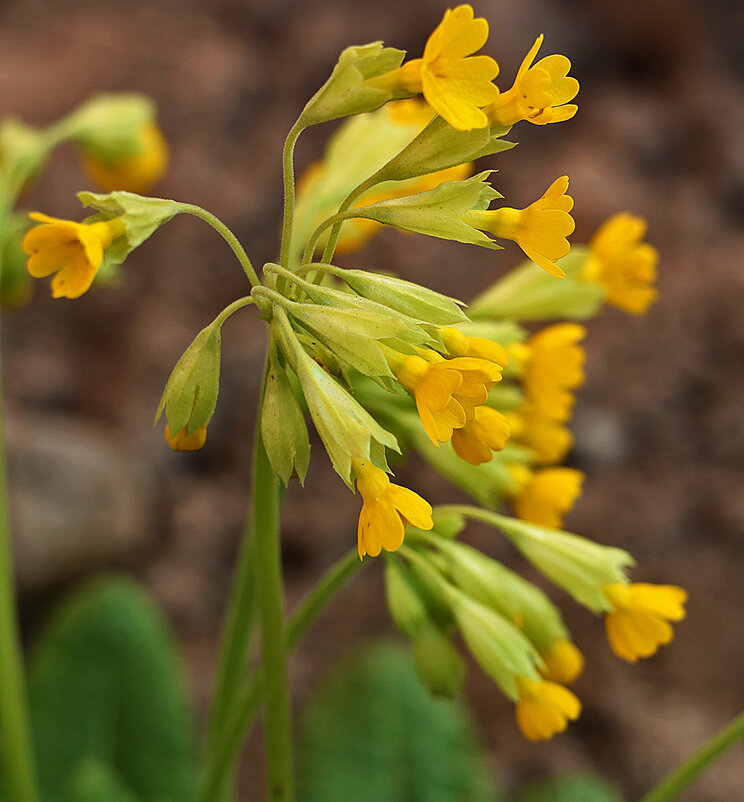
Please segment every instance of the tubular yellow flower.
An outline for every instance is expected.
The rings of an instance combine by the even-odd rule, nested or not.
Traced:
[[[466,356],[486,359],[501,365],[503,369],[508,366],[509,358],[506,350],[501,344],[485,337],[479,337],[467,336],[457,329],[450,327],[440,327],[438,332],[449,354],[454,357]]]
[[[670,585],[655,585],[646,583],[618,584],[604,586],[604,593],[613,610],[605,615],[606,634],[613,652],[622,659],[632,662],[655,654],[659,647],[668,643],[673,639],[673,629],[669,622],[682,620],[686,615],[684,605],[687,599],[687,592],[681,587]]]
[[[579,92],[579,83],[575,78],[567,76],[571,66],[570,60],[562,55],[549,55],[533,65],[534,60],[543,42],[543,35],[540,35],[522,62],[512,87],[503,93],[489,106],[484,110],[493,125],[509,126],[523,120],[539,125],[561,122],[573,118],[579,106],[569,103]]]
[[[544,469],[533,472],[523,466],[519,466],[526,474],[518,483],[518,489],[512,503],[516,514],[519,518],[538,525],[555,528],[561,528],[563,523],[563,515],[570,511],[581,492],[584,476],[583,472],[575,469],[562,467]]]
[[[24,237],[22,245],[24,252],[29,255],[27,270],[34,278],[43,278],[56,273],[52,281],[53,297],[77,298],[89,289],[103,260],[104,252],[116,237],[124,233],[125,225],[119,218],[88,224],[55,218],[34,211],[29,217],[43,224],[30,229]]]
[[[422,58],[409,61],[397,70],[369,81],[370,86],[414,93],[423,92],[424,97],[433,109],[457,130],[467,131],[488,126],[490,121],[481,108],[495,101],[499,90],[491,83],[500,71],[497,62],[492,57],[471,55],[486,44],[488,36],[488,22],[482,18],[474,18],[473,8],[467,3],[445,12],[444,18],[428,39]]]
[[[460,429],[469,421],[474,419],[476,408],[485,404],[490,390],[501,378],[502,366],[489,360],[472,357],[458,357],[446,360],[435,351],[421,350],[425,356],[404,355],[389,348],[386,353],[389,365],[401,385],[413,393],[422,423],[427,434],[435,444],[449,441],[455,429]]]
[[[543,196],[522,211],[509,207],[479,211],[470,211],[462,218],[473,227],[492,233],[496,237],[514,241],[532,261],[554,277],[564,278],[566,273],[554,263],[569,254],[570,248],[567,238],[574,230],[575,224],[570,212],[573,207],[573,199],[565,194],[570,181],[566,175],[554,180]]]
[[[383,548],[389,551],[396,551],[403,543],[406,523],[427,531],[433,527],[432,508],[430,504],[413,491],[391,483],[386,473],[372,464],[362,460],[354,460],[353,464],[357,487],[363,499],[363,504],[358,523],[358,549],[361,560],[365,555],[378,556]]]
[[[575,401],[572,391],[582,384],[585,378],[583,367],[586,355],[582,346],[578,344],[586,335],[585,327],[575,323],[560,323],[542,329],[528,341],[529,355],[523,370],[522,381],[527,399],[537,412],[545,417],[559,421],[567,421],[570,417]]]
[[[176,451],[196,451],[201,449],[205,444],[207,437],[207,425],[199,426],[193,433],[189,435],[187,426],[182,429],[173,436],[171,436],[170,430],[167,424],[164,432],[166,440],[171,448]]]
[[[590,242],[589,255],[580,276],[584,281],[602,287],[606,293],[606,302],[630,314],[641,315],[655,302],[658,294],[653,285],[655,281],[659,256],[658,251],[651,245],[642,241],[646,232],[647,225],[645,219],[626,213],[620,213],[610,218],[601,225]]]
[[[582,672],[585,662],[582,652],[570,640],[557,640],[549,651],[540,652],[545,665],[539,672],[546,680],[564,685],[570,684],[575,681]]]
[[[510,428],[506,417],[501,413],[487,406],[479,406],[475,410],[473,419],[465,423],[463,427],[455,430],[452,434],[451,440],[454,451],[461,458],[473,465],[477,465],[490,461],[493,456],[493,452],[503,449],[510,436]]]
[[[538,411],[530,404],[526,404],[508,416],[513,438],[533,451],[533,456],[536,463],[540,465],[547,465],[560,463],[571,448],[574,442],[572,433],[564,423],[545,416]]]
[[[167,168],[169,159],[169,148],[160,128],[153,120],[142,125],[138,133],[137,138],[140,146],[138,152],[109,162],[90,152],[84,152],[82,160],[83,169],[90,180],[106,191],[124,190],[140,194],[145,193],[163,176]]]
[[[581,710],[581,703],[571,691],[556,682],[518,677],[517,682],[519,697],[515,712],[517,724],[525,737],[531,741],[546,740],[566,729],[569,720],[577,719]]]

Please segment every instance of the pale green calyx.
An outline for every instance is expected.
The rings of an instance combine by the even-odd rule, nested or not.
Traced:
[[[387,559],[385,563],[385,589],[388,608],[391,617],[397,628],[409,636],[414,636],[425,626],[429,619],[425,603],[415,586],[411,576],[398,559]]]
[[[343,117],[375,110],[393,98],[393,92],[365,85],[366,81],[397,69],[401,64],[406,52],[397,49],[383,46],[382,42],[375,42],[365,45],[348,47],[342,52],[332,73],[327,81],[305,107],[298,121],[299,126],[305,127]]]
[[[0,123],[0,190],[8,198],[15,199],[30,179],[34,177],[42,167],[48,154],[50,146],[43,133],[28,126],[20,120],[9,118]]]
[[[452,698],[458,695],[462,688],[466,671],[464,660],[457,650],[448,636],[435,624],[429,621],[420,629],[412,639],[413,653],[416,670],[421,680],[432,695],[436,697]]]

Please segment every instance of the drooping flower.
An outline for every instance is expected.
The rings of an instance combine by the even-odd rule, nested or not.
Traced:
[[[174,451],[196,451],[201,449],[205,444],[207,437],[207,425],[200,426],[189,435],[188,427],[185,427],[172,436],[168,425],[166,425],[164,434],[168,444]]]
[[[383,548],[389,551],[396,551],[403,543],[406,523],[427,531],[433,527],[432,508],[430,504],[417,494],[409,489],[391,483],[386,473],[372,464],[362,460],[354,460],[353,465],[357,487],[363,499],[363,504],[358,523],[358,548],[360,559],[367,555],[378,556]]]
[[[568,689],[557,683],[545,680],[537,680],[520,676],[517,680],[519,696],[515,712],[517,724],[525,737],[531,741],[546,740],[566,729],[569,720],[575,720],[580,714],[581,704],[577,697]]]
[[[614,653],[619,657],[630,662],[655,654],[659,647],[672,641],[674,633],[670,621],[680,621],[686,616],[684,605],[687,599],[687,592],[681,587],[670,585],[657,585],[645,583],[624,584],[618,583],[604,587],[604,594],[613,608],[605,617],[605,626],[609,643]]]
[[[507,351],[502,345],[486,337],[468,336],[454,327],[440,327],[438,332],[450,356],[455,357],[466,356],[487,359],[500,365],[505,368],[510,363]]]
[[[503,449],[510,436],[510,428],[506,416],[496,410],[486,406],[480,406],[475,409],[474,417],[471,421],[467,421],[463,427],[453,431],[451,440],[454,451],[461,458],[473,465],[477,465],[490,461],[493,456],[493,452]]]
[[[169,149],[168,144],[159,126],[152,120],[141,126],[137,134],[139,148],[137,152],[109,161],[94,153],[83,151],[82,165],[86,174],[93,182],[106,191],[123,190],[140,194],[145,193],[163,176],[167,168],[169,159]]]
[[[124,233],[126,227],[120,218],[87,224],[56,218],[35,212],[30,214],[31,218],[41,223],[28,231],[23,240],[22,248],[29,256],[27,268],[32,277],[41,278],[57,273],[52,280],[53,297],[77,298],[89,289],[103,260],[104,252],[118,236]]]
[[[563,515],[570,511],[581,492],[582,485],[585,477],[581,471],[572,468],[560,467],[548,468],[536,471],[531,471],[523,466],[514,466],[514,470],[520,470],[517,479],[517,490],[512,502],[516,515],[522,519],[543,526],[554,528],[562,528]]]
[[[554,181],[540,198],[524,209],[502,207],[497,209],[467,212],[463,219],[474,227],[491,233],[497,238],[509,239],[517,243],[529,259],[555,277],[564,278],[565,272],[556,265],[556,261],[566,256],[571,251],[567,238],[574,230],[575,224],[570,212],[573,207],[573,199],[566,194],[570,180],[565,175]]]
[[[512,432],[512,438],[532,450],[535,463],[539,465],[548,465],[560,463],[572,447],[574,440],[572,433],[565,423],[543,415],[530,404],[525,404],[516,411],[507,415]]]
[[[620,213],[610,218],[602,224],[590,241],[590,251],[581,274],[582,280],[602,287],[606,293],[606,302],[630,314],[637,315],[644,314],[650,305],[654,303],[658,294],[654,287],[659,257],[658,251],[650,244],[643,242],[647,226],[643,218],[626,213]]]
[[[490,390],[501,378],[502,366],[493,361],[474,357],[460,357],[445,359],[439,354],[430,350],[420,351],[425,356],[405,355],[388,348],[386,352],[390,367],[401,385],[413,393],[424,430],[435,444],[450,441],[454,430],[462,428],[469,421],[474,419],[476,408],[485,404]]]
[[[572,64],[564,55],[550,55],[533,64],[535,58],[543,42],[543,35],[540,35],[522,62],[512,87],[503,93],[489,106],[485,110],[492,124],[508,126],[523,120],[539,125],[561,122],[573,118],[579,106],[569,103],[579,92],[579,83],[575,78],[567,76]]]
[[[564,685],[570,684],[576,680],[583,670],[584,664],[584,656],[575,644],[568,640],[557,640],[550,649],[540,653],[545,665],[539,671],[546,680]]]
[[[422,92],[426,100],[435,111],[457,130],[466,131],[489,126],[489,119],[481,109],[497,99],[499,90],[492,83],[499,71],[497,61],[485,55],[473,56],[486,43],[488,36],[488,22],[483,18],[474,18],[473,8],[467,3],[445,12],[444,18],[428,39],[422,58],[408,61],[397,70],[369,81],[371,86],[413,93]]]

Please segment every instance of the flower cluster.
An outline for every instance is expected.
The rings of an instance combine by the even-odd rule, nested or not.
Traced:
[[[98,213],[81,224],[35,214],[36,226],[24,238],[31,275],[51,276],[54,296],[78,297],[89,288],[101,264],[118,264],[155,230],[179,213],[197,214],[218,229],[232,245],[253,287],[200,332],[173,369],[157,411],[167,417],[166,440],[176,451],[202,448],[218,400],[222,325],[236,310],[254,303],[267,323],[269,340],[258,440],[279,480],[305,479],[310,457],[309,417],[340,479],[361,496],[357,542],[360,559],[385,553],[388,601],[393,620],[411,637],[421,677],[435,693],[452,694],[462,678],[462,660],[450,639],[458,631],[476,660],[516,706],[517,725],[529,740],[552,737],[580,714],[580,701],[567,687],[583,669],[583,659],[554,603],[531,582],[456,539],[469,516],[493,525],[548,579],[594,613],[604,615],[611,649],[624,660],[648,657],[673,637],[670,623],[684,617],[685,592],[678,587],[628,583],[629,553],[562,531],[564,517],[579,496],[584,475],[562,464],[573,442],[569,426],[577,389],[584,380],[583,320],[597,313],[604,302],[638,315],[654,301],[656,250],[642,242],[646,224],[626,213],[607,221],[586,248],[568,246],[574,227],[568,177],[556,178],[536,201],[522,209],[491,205],[503,197],[491,183],[491,170],[473,174],[473,161],[514,147],[504,136],[520,121],[542,125],[570,120],[578,87],[566,56],[552,55],[535,62],[542,35],[525,57],[512,87],[501,92],[493,82],[500,70],[491,56],[475,55],[486,43],[489,25],[466,4],[447,11],[418,59],[378,43],[346,48],[329,78],[302,111],[285,145],[285,163],[291,163],[294,142],[305,127],[345,117],[322,158],[301,178],[296,199],[290,170],[285,177],[287,199],[280,257],[257,274],[235,239],[216,218],[195,206],[119,192],[79,196]],[[334,257],[357,250],[382,226],[496,250],[500,239],[516,241],[530,261],[495,282],[469,305],[391,274],[341,267]],[[413,490],[391,482],[387,454],[412,449],[483,506],[435,509]],[[149,156],[142,162],[88,163],[89,174],[110,179],[129,169],[135,178],[162,161],[162,143],[147,126],[136,137]],[[536,320],[550,323],[535,332],[525,327]],[[495,511],[510,503],[514,517]]]

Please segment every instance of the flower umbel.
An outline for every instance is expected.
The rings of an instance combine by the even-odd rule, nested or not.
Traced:
[[[427,531],[433,527],[432,506],[412,490],[391,483],[386,473],[372,464],[362,460],[354,460],[353,465],[357,487],[363,499],[363,504],[358,523],[358,548],[360,559],[367,555],[378,556],[383,548],[389,551],[396,551],[403,543],[406,523]]]
[[[669,622],[682,620],[686,615],[684,605],[687,599],[687,592],[679,586],[641,583],[627,585],[619,583],[604,587],[604,593],[613,609],[605,615],[606,634],[613,652],[619,657],[630,662],[654,655],[661,645],[668,644],[673,638],[673,629]]]
[[[570,212],[573,207],[573,199],[566,194],[570,180],[565,175],[554,181],[542,196],[526,208],[521,210],[508,207],[490,210],[468,212],[463,218],[472,226],[491,233],[496,237],[514,241],[532,261],[553,276],[561,278],[565,276],[564,271],[556,265],[556,261],[566,256],[571,251],[567,238],[574,230],[575,224]]]
[[[52,280],[52,292],[54,298],[65,297],[72,299],[79,297],[90,288],[103,260],[104,252],[116,237],[124,233],[125,227],[119,218],[87,224],[52,217],[34,211],[30,217],[42,224],[31,229],[24,237],[23,249],[29,256],[27,267],[30,274],[37,279],[56,274]]]
[[[512,87],[503,93],[489,106],[484,110],[492,124],[508,126],[523,120],[539,125],[561,122],[573,118],[579,106],[569,103],[579,92],[579,83],[575,78],[567,76],[572,64],[564,55],[549,55],[533,65],[534,60],[543,42],[543,35],[540,35],[522,62]]]
[[[581,710],[581,703],[571,691],[556,682],[521,677],[517,679],[519,697],[515,712],[517,723],[524,736],[531,741],[546,740],[566,729],[569,720],[577,719]]]

